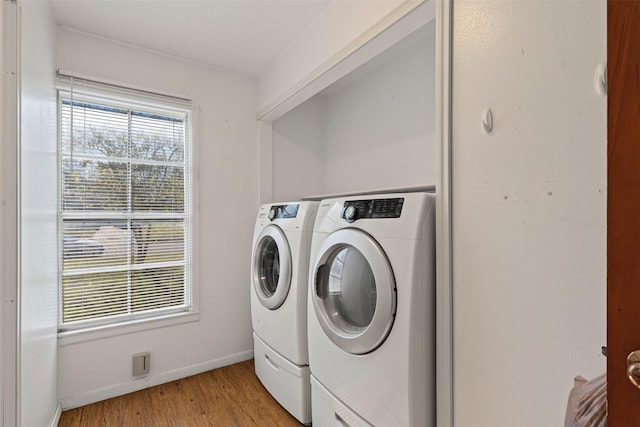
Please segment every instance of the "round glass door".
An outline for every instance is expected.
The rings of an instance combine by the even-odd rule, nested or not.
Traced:
[[[291,277],[291,255],[288,243],[284,234],[280,228],[274,225],[268,225],[258,237],[253,254],[253,275],[254,289],[257,297],[266,308],[273,310],[281,306],[286,299],[290,287]]]
[[[324,241],[314,264],[315,278],[313,299],[316,315],[324,331],[333,342],[345,351],[355,354],[364,354],[374,350],[385,340],[392,326],[396,308],[396,290],[392,269],[383,251],[375,240],[366,233],[352,229],[343,229],[332,234]]]

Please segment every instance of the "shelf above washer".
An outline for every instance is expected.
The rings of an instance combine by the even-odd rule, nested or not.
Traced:
[[[331,198],[344,197],[359,195],[369,195],[382,194],[401,193],[424,192],[436,193],[436,186],[431,184],[427,184],[425,185],[421,185],[402,187],[396,187],[355,191],[347,192],[316,195],[302,197],[302,201],[318,201]]]

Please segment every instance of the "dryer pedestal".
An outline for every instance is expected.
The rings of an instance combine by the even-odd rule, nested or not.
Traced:
[[[321,384],[312,375],[310,380],[311,384],[311,391],[313,395],[312,409],[313,415],[314,426],[326,427],[331,426],[342,427],[346,426],[355,427],[373,427],[347,407],[334,396]]]
[[[311,416],[310,373],[308,366],[299,366],[292,363],[280,355],[266,344],[254,332],[254,361],[256,374],[264,386],[277,401],[290,413],[303,424],[311,424]]]

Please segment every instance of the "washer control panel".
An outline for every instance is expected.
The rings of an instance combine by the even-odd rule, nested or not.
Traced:
[[[299,206],[298,204],[289,204],[285,205],[275,205],[271,206],[268,214],[268,218],[272,221],[276,219],[285,219],[296,218],[298,212]]]
[[[387,199],[377,199],[363,200],[345,201],[342,212],[342,218],[351,223],[359,219],[368,218],[366,219],[379,218],[399,218],[401,214],[404,198],[391,198]]]

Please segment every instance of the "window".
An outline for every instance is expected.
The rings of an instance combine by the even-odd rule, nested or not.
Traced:
[[[58,108],[59,206],[58,210],[60,247],[59,278],[59,330],[63,331],[191,311],[191,232],[192,227],[191,144],[191,106],[189,101],[61,75],[59,79]]]

